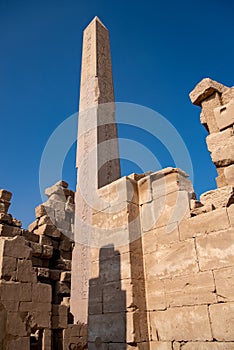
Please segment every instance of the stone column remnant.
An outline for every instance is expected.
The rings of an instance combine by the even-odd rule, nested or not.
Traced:
[[[201,122],[205,127],[209,133],[206,139],[208,150],[210,151],[212,160],[216,167],[218,175],[216,179],[217,185],[219,187],[223,187],[228,185],[233,186],[234,182],[234,128],[233,130],[234,122],[234,87],[230,88],[208,78],[206,78],[199,82],[190,94],[190,98],[193,104],[200,106],[202,108],[201,115]]]

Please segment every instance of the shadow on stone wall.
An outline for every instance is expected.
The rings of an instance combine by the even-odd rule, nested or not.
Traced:
[[[101,248],[99,252],[99,277],[90,280],[89,285],[88,323],[88,342],[90,350],[99,349],[97,350],[116,349],[126,350],[126,291],[121,290],[120,256],[120,252],[114,249],[114,245],[109,245]]]

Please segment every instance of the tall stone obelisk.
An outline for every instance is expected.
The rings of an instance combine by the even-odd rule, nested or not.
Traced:
[[[117,128],[115,122],[114,92],[113,88],[112,70],[108,30],[96,16],[84,31],[83,38],[83,44],[79,112],[77,150],[77,184],[75,204],[76,204],[75,225],[75,246],[73,251],[72,264],[71,299],[71,313],[73,314],[75,322],[87,323],[88,303],[88,287],[90,276],[90,254],[92,243],[93,228],[91,219],[94,201],[97,201],[98,195],[98,189],[121,177],[120,176],[120,166],[117,133]]]

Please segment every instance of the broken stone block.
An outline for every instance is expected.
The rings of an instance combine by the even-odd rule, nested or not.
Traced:
[[[15,218],[12,219],[12,224],[13,226],[21,228],[22,224],[23,223],[19,220]]]
[[[37,275],[38,279],[49,279],[50,277],[50,269],[48,268],[38,267],[34,267],[34,270]]]
[[[33,222],[28,226],[28,230],[29,232],[33,232],[34,230],[38,228],[38,219]]]
[[[32,248],[32,256],[36,257],[40,257],[42,253],[42,245],[40,243],[30,242],[29,246]]]
[[[191,100],[193,104],[200,106],[202,101],[204,100],[216,92],[218,92],[221,94],[227,91],[228,89],[229,88],[209,78],[204,78],[198,83],[194,89],[189,95]]]
[[[17,312],[8,312],[7,315],[7,333],[12,336],[24,337],[29,335],[28,332],[27,326],[26,319],[22,319],[24,318]],[[26,318],[26,315],[23,317]]]
[[[233,203],[234,203],[234,187],[230,186],[226,186],[221,188],[220,188],[206,192],[200,196],[200,200],[202,204],[207,205],[212,205],[216,208],[228,207],[229,206]]]
[[[9,205],[10,207],[10,202],[4,201],[3,203],[0,199],[0,212],[3,213],[7,214],[8,213]]]
[[[2,189],[0,189],[0,200],[1,200],[5,201],[10,202],[10,201],[12,197],[12,193],[6,190]]]
[[[166,341],[170,340],[183,341],[189,341],[193,340],[200,341],[212,340],[213,338],[211,332],[207,306],[205,304],[200,306],[189,306],[178,308],[170,308],[164,311],[158,311],[150,312],[151,325],[152,329],[152,339],[156,341],[157,339]]]
[[[39,241],[39,236],[31,232],[30,232],[27,230],[22,229],[22,236],[28,241],[35,242],[33,243],[38,243]]]
[[[67,271],[65,270],[69,270],[70,272],[71,268],[71,260],[66,260],[58,259],[55,264],[55,269],[63,270]]]
[[[67,271],[63,271],[65,272],[61,272],[61,274],[60,281],[62,282],[66,282],[70,283],[71,281],[71,272]]]
[[[0,224],[6,224],[11,225],[12,223],[12,216],[10,214],[0,213]]]
[[[55,216],[54,209],[44,205],[38,205],[40,206],[36,207],[35,212],[36,218],[38,219],[42,216],[47,216],[45,215],[49,216],[52,220]]]
[[[226,142],[224,146],[220,145],[217,145],[217,146],[213,152],[211,154],[212,160],[217,167],[224,167],[230,165],[234,163],[234,137],[230,137]]]
[[[70,286],[69,284],[65,282],[59,282],[61,281],[57,282],[56,283],[56,292],[57,294],[66,295],[70,295]]]
[[[207,145],[209,151],[212,152],[218,147],[225,146],[228,139],[233,137],[234,135],[234,133],[233,128],[229,128],[220,132],[210,134],[206,137],[206,141]]]
[[[209,306],[209,309],[211,321],[211,326],[214,338],[219,341],[234,341],[234,320],[233,316],[234,310],[234,303],[220,303],[218,304],[214,304]]]
[[[38,222],[38,226],[41,226],[46,224],[51,225],[53,225],[53,222],[52,222],[50,217],[47,215],[42,216],[40,217]]]
[[[13,257],[21,259],[28,259],[31,257],[31,253],[32,251],[30,247],[25,244],[25,242],[26,242],[24,238],[19,236],[15,236],[17,237],[9,238],[5,238],[3,244],[3,249],[4,255]]]

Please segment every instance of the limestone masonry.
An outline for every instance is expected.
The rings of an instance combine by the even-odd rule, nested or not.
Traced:
[[[45,191],[49,199],[35,209],[35,221],[26,229],[22,228],[21,222],[10,215],[9,210],[12,194],[4,189],[0,189],[0,350],[80,350],[84,349],[97,350],[234,350],[234,87],[230,88],[208,78],[202,80],[190,94],[192,103],[201,107],[201,122],[208,131],[207,146],[217,170],[217,188],[202,194],[198,200],[187,175],[182,169],[168,168],[152,173],[134,174],[120,178],[120,169],[111,62],[108,31],[96,16],[84,32],[80,98],[80,111],[77,156],[78,177],[76,194],[70,190],[66,182],[60,181]]]

